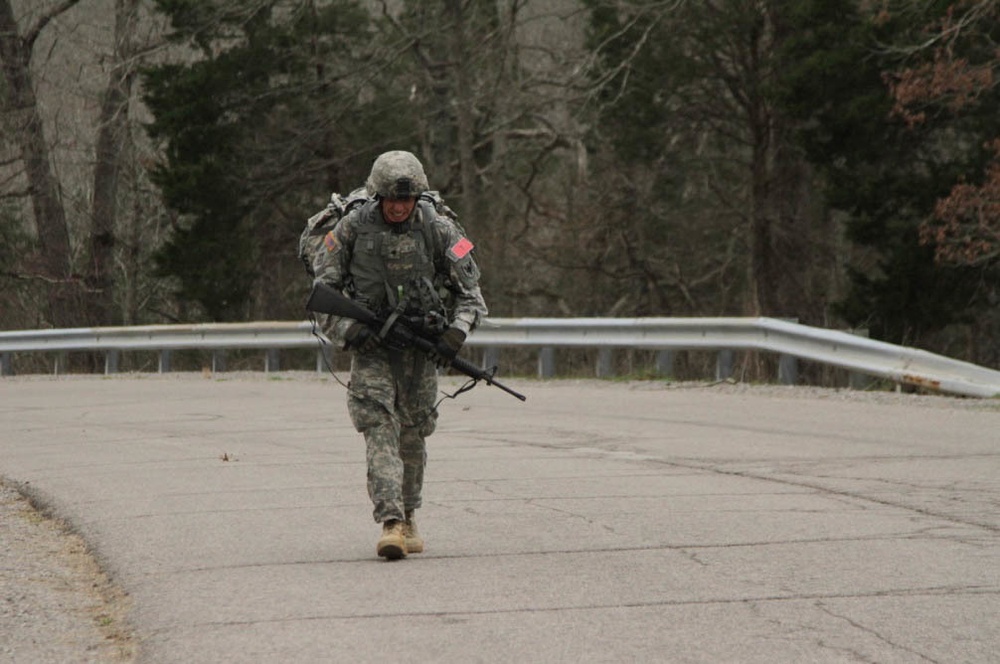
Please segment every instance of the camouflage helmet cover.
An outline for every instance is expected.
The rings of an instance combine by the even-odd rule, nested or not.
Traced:
[[[367,193],[371,196],[378,196],[385,199],[396,199],[416,197],[430,188],[422,165],[415,155],[406,151],[390,151],[380,155],[373,164],[372,169],[366,184]]]

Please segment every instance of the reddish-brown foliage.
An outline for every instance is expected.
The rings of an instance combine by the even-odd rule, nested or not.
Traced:
[[[943,106],[953,113],[957,113],[974,102],[982,91],[990,88],[995,84],[991,64],[971,65],[966,58],[955,58],[950,47],[935,49],[932,61],[886,74],[885,78],[895,102],[892,113],[901,118],[911,127],[921,124],[927,118],[923,107],[930,103]]]
[[[987,168],[983,183],[979,186],[962,182],[953,187],[948,197],[938,200],[933,218],[921,226],[921,241],[925,244],[934,244],[937,261],[961,265],[977,265],[996,261],[1000,256],[1000,140],[995,140],[989,145],[997,155]]]
[[[976,21],[992,20],[985,5],[974,2],[959,2],[950,8],[940,21],[927,26],[928,44],[935,44],[922,52],[930,58],[912,66],[886,73],[884,77],[895,103],[891,114],[901,119],[912,129],[925,122],[930,108],[941,109],[957,116],[976,102],[982,93],[995,85],[994,69],[1000,66],[1000,50],[994,51],[993,60],[975,64],[955,55],[955,48],[959,39],[974,35]],[[963,181],[953,186],[948,196],[938,201],[931,219],[920,227],[921,242],[935,246],[936,259],[940,262],[958,265],[976,265],[997,261],[1000,256],[1000,139],[995,139],[987,145],[996,155],[987,167],[979,186]],[[957,8],[968,12],[957,18]]]

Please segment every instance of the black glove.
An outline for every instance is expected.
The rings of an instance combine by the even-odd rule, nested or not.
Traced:
[[[439,368],[447,367],[460,350],[466,338],[466,334],[459,329],[451,327],[445,330],[439,338],[436,344],[434,351],[430,354],[432,359]]]
[[[354,322],[348,328],[345,333],[346,347],[363,353],[367,353],[372,351],[380,345],[380,340],[376,332],[367,325],[359,322]]]

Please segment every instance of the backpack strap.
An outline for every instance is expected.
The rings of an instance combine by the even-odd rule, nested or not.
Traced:
[[[421,215],[419,224],[420,230],[424,237],[425,245],[430,253],[436,271],[438,266],[438,249],[433,228],[433,222],[437,215],[437,209],[432,203],[425,199],[423,193],[418,201]]]

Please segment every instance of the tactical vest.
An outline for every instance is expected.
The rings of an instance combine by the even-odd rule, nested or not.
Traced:
[[[417,211],[409,222],[409,229],[401,232],[394,230],[382,217],[376,200],[364,204],[359,211],[359,222],[349,270],[352,277],[353,297],[373,311],[383,314],[397,305],[401,298],[412,298],[416,294],[411,292],[417,282],[424,278],[433,283],[435,275],[434,257],[435,253],[431,224],[436,213],[432,204],[420,199]]]

